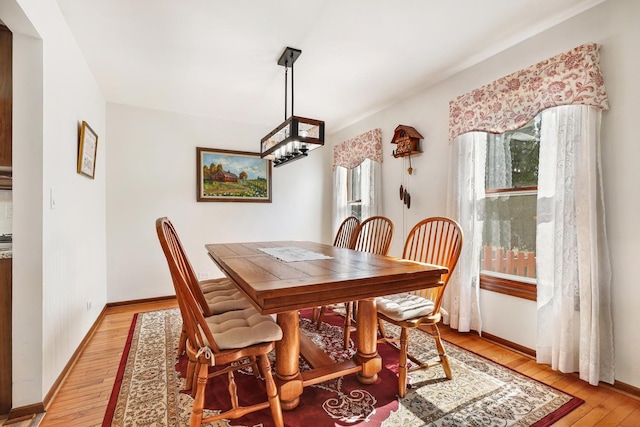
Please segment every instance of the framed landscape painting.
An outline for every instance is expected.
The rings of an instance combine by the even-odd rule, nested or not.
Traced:
[[[214,149],[197,147],[197,201],[202,202],[271,202],[271,161],[260,158],[259,153]]]

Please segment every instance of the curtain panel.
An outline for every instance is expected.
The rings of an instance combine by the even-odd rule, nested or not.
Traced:
[[[347,169],[342,167],[336,167],[333,172],[333,216],[332,221],[333,235],[335,236],[341,223],[350,215],[347,200]]]
[[[381,129],[377,128],[363,133],[355,137],[334,146],[334,154],[333,171],[336,167],[341,166],[347,169],[352,169],[367,159],[380,163],[382,162],[382,146]]]
[[[443,319],[444,323],[461,332],[477,331],[480,335],[482,324],[479,305],[480,257],[482,246],[482,233],[484,222],[486,134],[478,132],[470,132],[456,138],[453,144],[449,182],[448,210],[459,223],[463,231],[464,241],[459,259],[445,292],[443,304],[448,310]]]
[[[450,142],[463,133],[474,131],[481,131],[491,133],[501,133],[521,127],[543,110],[551,107],[577,104],[591,106],[601,110],[608,109],[608,101],[599,64],[599,45],[592,43],[582,45],[527,68],[511,74],[461,96],[450,102],[449,127],[449,138]]]
[[[536,259],[538,299],[538,329],[536,350],[538,363],[545,363],[562,372],[579,372],[580,378],[595,386],[601,381],[614,384],[614,350],[611,305],[611,268],[606,234],[600,153],[600,133],[601,111],[587,106],[565,106],[544,111],[542,121],[538,191]]]

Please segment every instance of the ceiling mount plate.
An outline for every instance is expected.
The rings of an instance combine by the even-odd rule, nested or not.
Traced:
[[[278,65],[287,67],[291,67],[300,55],[301,54],[301,50],[289,47],[287,47],[280,57],[278,61]]]

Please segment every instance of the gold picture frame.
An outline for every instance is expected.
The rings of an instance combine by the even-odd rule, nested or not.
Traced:
[[[254,202],[271,203],[271,161],[260,157],[258,153],[197,147],[197,202]]]
[[[77,169],[77,173],[84,175],[94,180],[95,173],[98,138],[97,134],[93,130],[87,123],[86,121],[82,121],[78,151]]]

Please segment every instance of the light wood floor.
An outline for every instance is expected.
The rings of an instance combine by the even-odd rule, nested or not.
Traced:
[[[108,403],[124,346],[134,313],[173,307],[177,306],[174,301],[158,302],[108,308],[105,316],[74,367],[62,384],[60,391],[52,400],[40,427],[49,427],[100,426]],[[640,399],[625,395],[607,386],[594,387],[572,375],[560,374],[536,363],[531,358],[492,343],[473,334],[462,334],[449,330],[443,330],[443,337],[448,341],[507,366],[513,369],[566,392],[584,399],[585,403],[560,420],[556,426],[622,426],[635,427],[640,426]]]

